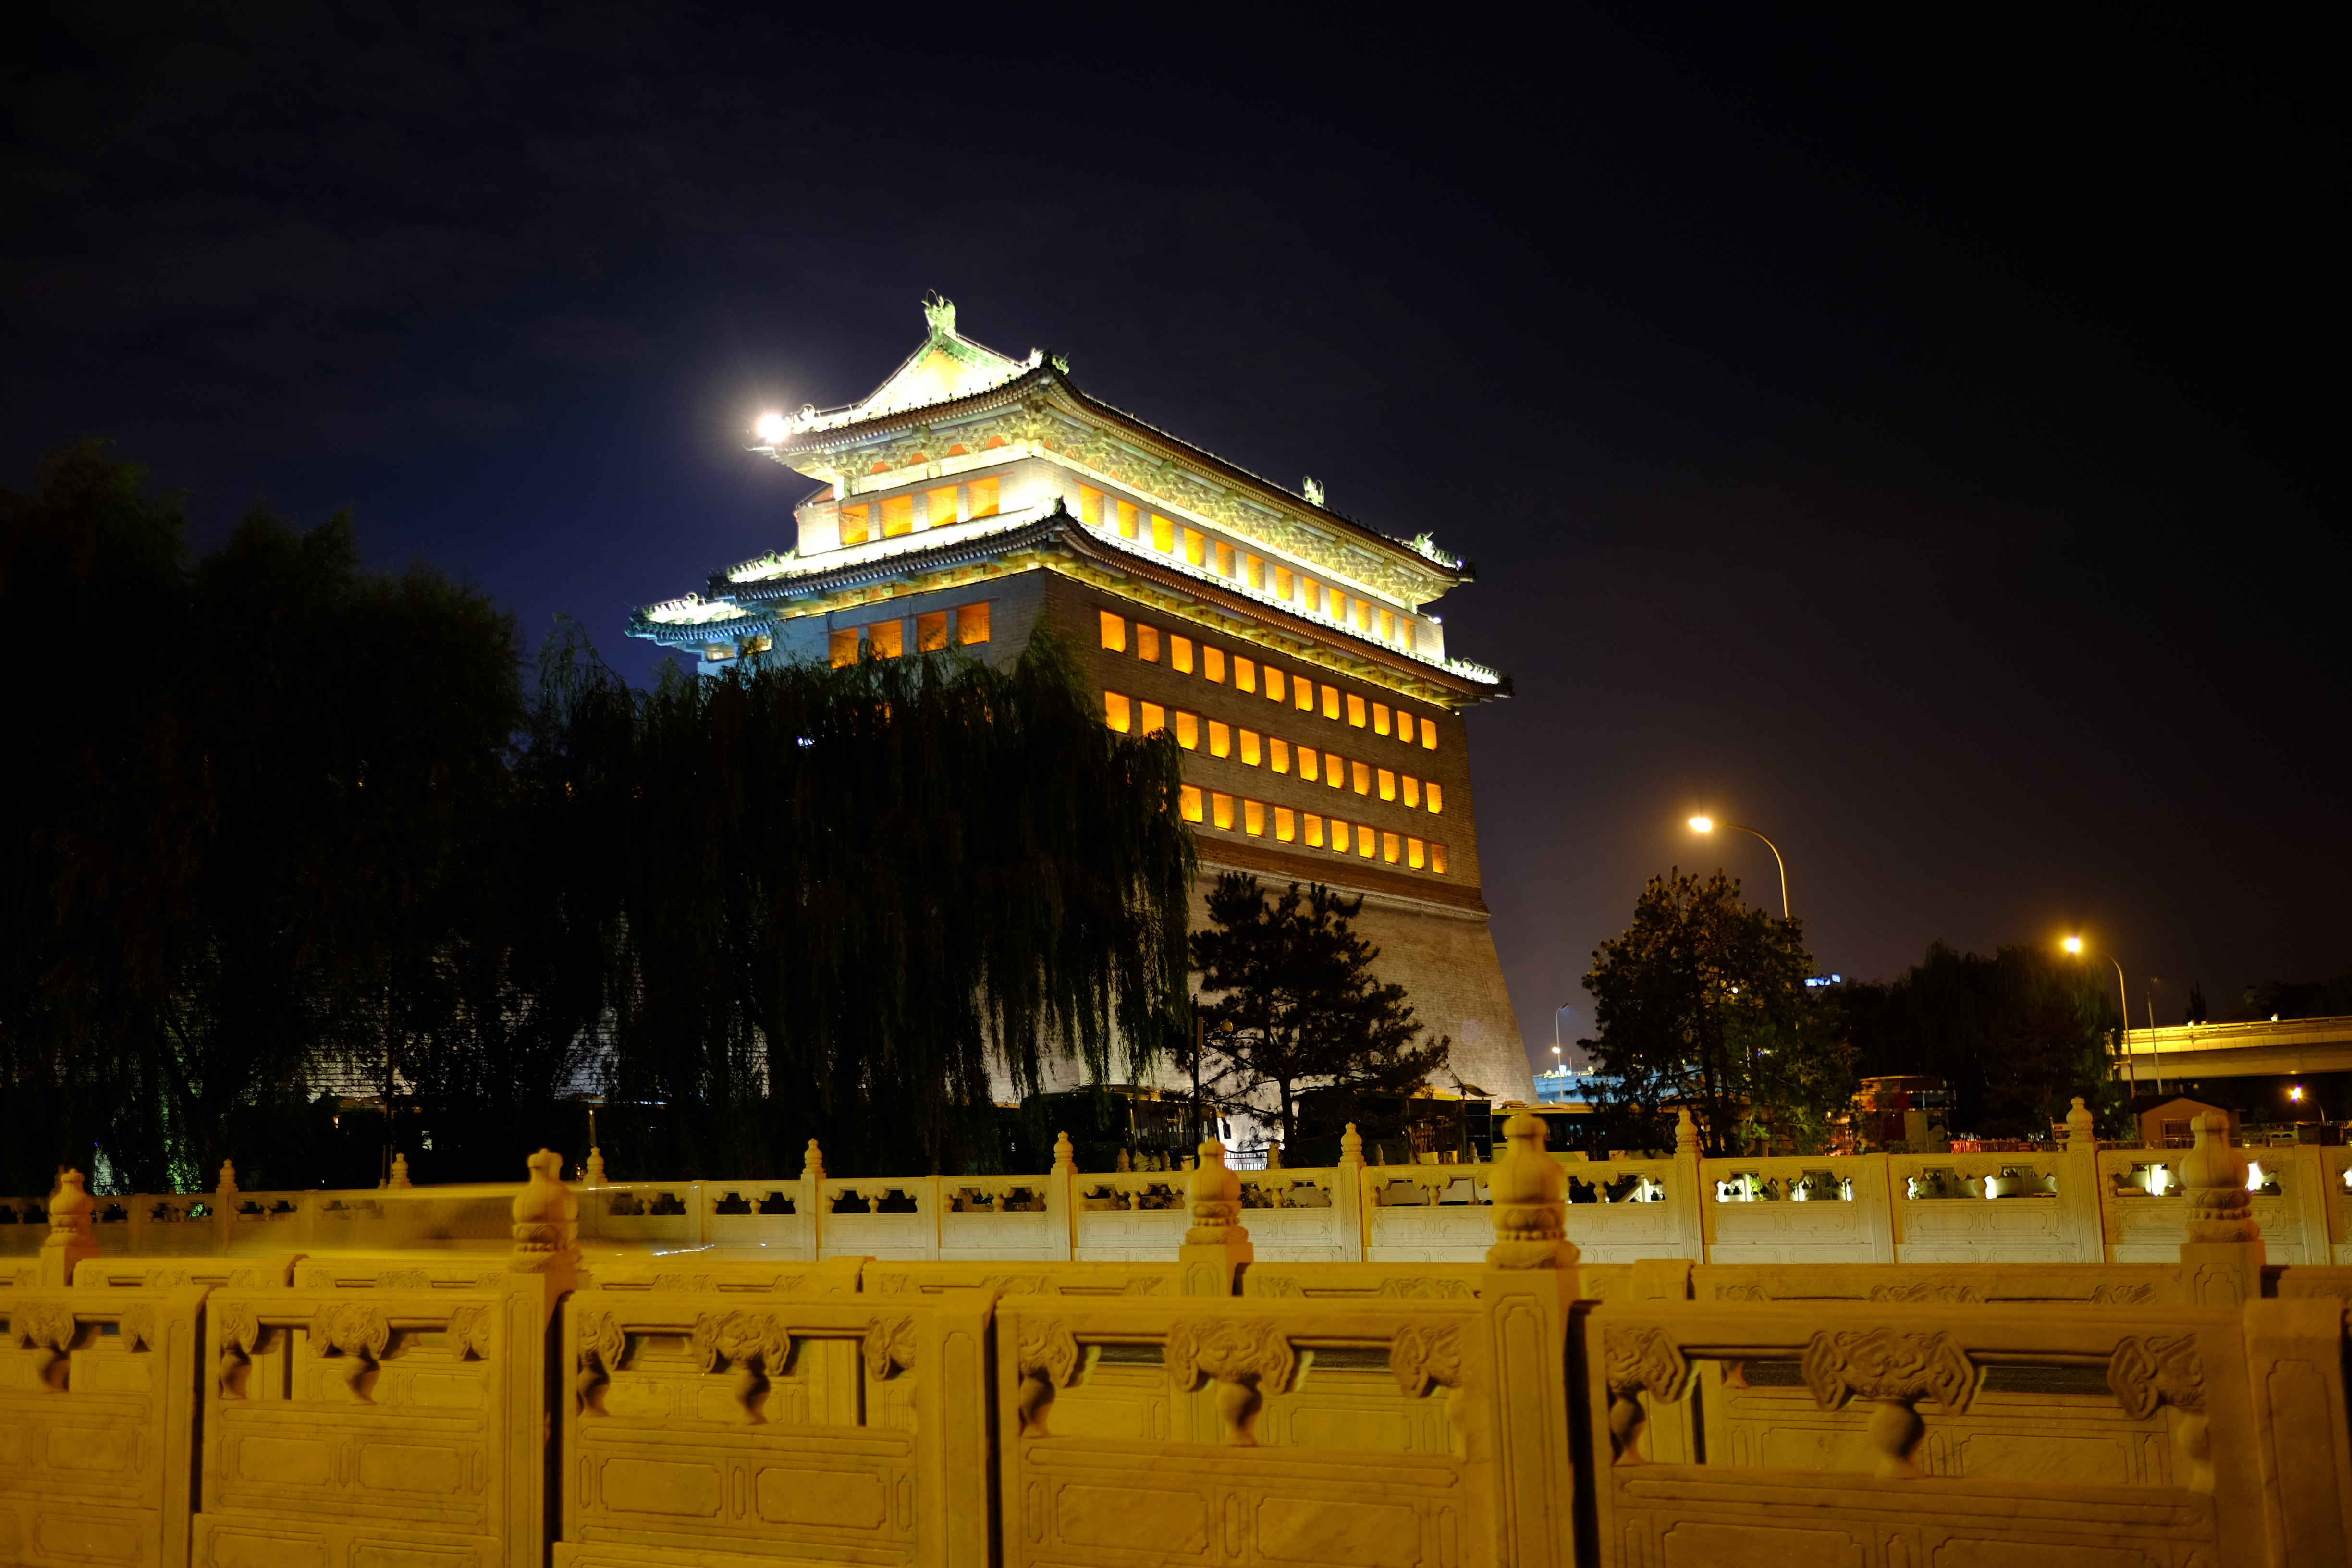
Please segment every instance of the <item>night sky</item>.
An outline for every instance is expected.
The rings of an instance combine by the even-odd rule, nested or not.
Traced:
[[[1429,530],[1481,574],[1442,605],[1452,651],[1508,670],[1519,694],[1471,718],[1487,902],[1531,1055],[1591,1026],[1580,978],[1653,872],[1725,865],[1758,900],[1778,901],[1762,847],[1696,842],[1681,824],[1700,809],[1773,835],[1822,969],[1888,978],[1938,938],[1978,951],[2084,928],[2177,1023],[2192,980],[2223,1015],[2251,981],[2323,978],[2352,962],[2344,299],[2346,165],[2337,37],[2252,16],[2106,11],[2095,33],[1852,18],[1807,26],[1639,7],[1641,31],[1481,12],[1329,13],[1302,34],[1266,13],[847,7],[160,5],[11,5],[0,32],[0,482],[21,488],[45,451],[100,433],[191,496],[202,546],[258,498],[306,522],[351,504],[373,563],[431,559],[512,605],[533,645],[558,610],[579,616],[616,667],[642,678],[656,653],[621,636],[629,606],[700,586],[710,569],[789,541],[789,506],[810,483],[741,450],[758,411],[862,396],[919,341],[926,289],[955,299],[964,331],[1007,353],[1060,352],[1085,389],[1287,485],[1315,474],[1336,507],[1396,536]],[[138,636],[135,609],[92,605],[92,636]]]

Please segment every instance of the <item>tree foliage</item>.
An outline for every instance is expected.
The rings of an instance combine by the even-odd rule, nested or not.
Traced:
[[[1669,1145],[1670,1108],[1688,1106],[1710,1155],[1742,1152],[1777,1131],[1807,1150],[1820,1147],[1832,1116],[1852,1101],[1851,1054],[1833,1000],[1809,993],[1803,982],[1813,967],[1798,923],[1742,904],[1738,884],[1718,872],[1706,880],[1675,870],[1648,882],[1625,931],[1603,942],[1583,984],[1594,999],[1598,1037],[1581,1041],[1612,1089],[1615,1135],[1652,1148]]]
[[[608,1144],[635,1138],[639,1169],[763,1174],[797,1169],[800,1141],[823,1135],[837,1168],[966,1157],[992,1050],[1025,1083],[1047,1053],[1074,1052],[1099,1069],[1117,1038],[1148,1055],[1181,1011],[1191,842],[1173,806],[1179,762],[1171,740],[1111,736],[1049,630],[1008,670],[950,655],[835,669],[793,665],[633,690],[566,625],[551,640],[527,704],[511,616],[425,565],[394,574],[363,570],[347,517],[303,531],[257,509],[221,547],[190,564],[181,501],[147,494],[143,472],[88,443],[51,460],[26,494],[0,492],[0,613],[20,690],[0,725],[0,1191],[40,1190],[68,1162],[145,1189],[208,1185],[221,1158],[236,1157],[248,1186],[373,1180],[377,1165],[340,1166],[332,1104],[309,1104],[323,1079],[396,1089],[387,1103],[444,1133],[429,1155],[398,1132],[421,1177],[509,1176],[536,1142],[577,1140],[565,1096],[609,1089]]]
[[[1285,1143],[1296,1138],[1296,1094],[1309,1087],[1332,1087],[1349,1093],[1408,1093],[1445,1065],[1451,1038],[1427,1041],[1401,985],[1381,983],[1373,970],[1380,951],[1352,930],[1364,900],[1346,898],[1318,883],[1303,889],[1295,882],[1272,900],[1255,877],[1229,871],[1220,875],[1205,898],[1210,926],[1191,935],[1192,957],[1209,1001],[1198,1010],[1206,1040],[1237,1069],[1225,1103],[1234,1108],[1255,1108],[1270,1089]]]

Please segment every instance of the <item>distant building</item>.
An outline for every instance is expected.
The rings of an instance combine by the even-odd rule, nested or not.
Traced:
[[[1854,1100],[1852,1124],[1857,1152],[1899,1148],[1910,1152],[1941,1152],[1950,1146],[1948,1121],[1951,1095],[1944,1079],[1916,1075],[1896,1075],[1863,1079]]]
[[[1487,923],[1463,711],[1509,689],[1496,671],[1449,657],[1432,604],[1472,574],[1423,536],[1399,540],[1331,509],[1312,479],[1294,493],[1081,392],[1063,362],[1036,351],[1016,360],[960,334],[951,303],[931,300],[926,341],[865,400],[762,421],[757,449],[822,483],[796,507],[791,544],[716,573],[703,590],[644,606],[630,633],[695,655],[706,673],[756,657],[901,658],[952,648],[1009,661],[1041,623],[1054,622],[1086,648],[1086,670],[1114,731],[1170,730],[1186,752],[1182,810],[1198,831],[1204,879],[1230,868],[1274,883],[1319,881],[1367,900],[1359,928],[1381,949],[1381,977],[1404,985],[1422,1021],[1454,1040],[1451,1074],[1469,1094],[1532,1100],[1535,1092]]]

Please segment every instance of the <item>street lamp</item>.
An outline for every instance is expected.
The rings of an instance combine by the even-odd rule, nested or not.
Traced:
[[[1773,852],[1779,868],[1784,921],[1790,918],[1785,862],[1777,846],[1767,837],[1758,830],[1739,825],[1725,823],[1720,825],[1726,828],[1748,834],[1765,843]],[[1707,816],[1695,816],[1689,819],[1689,827],[1702,835],[1711,833],[1718,825]]]
[[[2124,1045],[2128,1079],[2135,1093],[2137,1089],[2136,1067],[2130,1053],[2127,1037],[2129,1026],[2127,993],[2124,975],[2119,961],[2111,953],[2104,953],[2114,966],[2117,979],[2121,1026],[2124,1031]],[[2087,951],[2080,935],[2069,935],[2063,940],[2061,946],[2069,955],[2084,956]],[[2157,1093],[2161,1093],[2160,1055],[2157,1055],[2151,1029],[2151,1050],[2157,1075]]]

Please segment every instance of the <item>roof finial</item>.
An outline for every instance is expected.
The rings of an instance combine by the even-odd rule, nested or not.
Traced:
[[[932,335],[936,337],[954,335],[956,331],[956,309],[953,303],[935,290],[927,291],[923,303],[923,310]]]
[[[1310,504],[1319,507],[1325,505],[1325,490],[1321,483],[1310,475],[1303,479],[1302,492],[1305,500]]]

